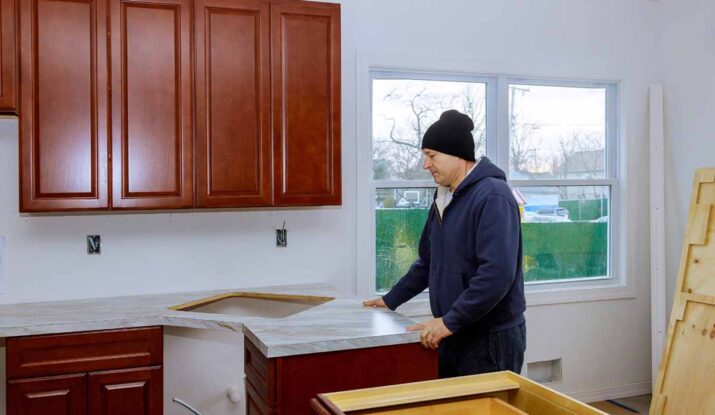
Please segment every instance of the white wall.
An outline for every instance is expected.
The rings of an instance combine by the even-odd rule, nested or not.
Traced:
[[[25,216],[18,214],[18,170],[17,121],[0,119],[0,234],[8,237],[8,279],[0,303],[119,295],[326,280],[350,292],[356,290],[356,181],[370,173],[362,166],[356,166],[356,145],[369,137],[356,138],[356,89],[369,87],[356,84],[356,54],[367,51],[445,57],[445,62],[458,60],[479,72],[553,77],[618,80],[623,82],[623,141],[628,193],[628,272],[636,277],[636,298],[623,300],[533,307],[528,310],[528,361],[563,358],[563,382],[553,386],[587,400],[648,390],[650,375],[649,274],[648,244],[647,85],[658,79],[656,45],[659,3],[639,0],[578,0],[500,1],[478,0],[345,0],[342,7],[343,83],[343,207],[331,208],[252,211],[52,216]],[[85,234],[101,233],[104,254],[94,257],[85,255]],[[274,230],[286,219],[290,247],[282,250],[274,247]],[[440,62],[430,62],[430,67],[440,67]],[[185,340],[184,345],[201,343]],[[207,396],[219,392],[206,390]],[[219,345],[220,338],[209,341]]]
[[[672,305],[689,205],[693,177],[696,167],[715,167],[715,133],[713,126],[715,103],[715,74],[712,69],[715,65],[715,24],[715,3],[707,0],[663,0],[660,46],[664,85],[666,207],[666,233],[669,237],[666,242],[667,290],[668,312]]]

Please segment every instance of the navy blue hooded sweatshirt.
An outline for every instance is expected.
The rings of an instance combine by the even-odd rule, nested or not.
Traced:
[[[406,274],[382,299],[391,311],[428,288],[431,308],[434,317],[442,317],[445,325],[452,332],[471,330],[494,331],[511,328],[524,322],[525,300],[522,267],[522,243],[519,208],[506,181],[505,173],[486,158],[482,158],[468,176],[459,184],[441,217],[434,203],[431,208],[419,243],[419,256]]]

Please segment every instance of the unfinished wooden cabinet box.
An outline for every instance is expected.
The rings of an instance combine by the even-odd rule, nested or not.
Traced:
[[[245,345],[244,369],[246,376],[246,409],[248,415],[312,415],[310,400],[321,392],[326,392],[432,379],[437,378],[437,352],[426,350],[418,343],[329,352],[271,358],[267,358],[246,336]]]
[[[669,324],[666,345],[659,371],[650,411],[652,415],[715,414],[715,325],[715,213],[713,209],[715,202],[715,168],[697,169],[694,180],[677,284],[675,288],[675,297]]]
[[[349,391],[320,394],[310,402],[316,415],[429,415],[435,414],[486,415],[608,415],[603,412],[536,383],[512,372],[497,372],[485,374]]]
[[[8,338],[6,343],[7,393],[8,397],[7,415],[161,415],[163,410],[163,331],[161,327],[140,328]]]

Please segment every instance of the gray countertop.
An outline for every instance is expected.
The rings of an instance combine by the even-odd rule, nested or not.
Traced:
[[[0,305],[0,338],[7,337],[158,325],[243,332],[267,357],[276,357],[419,342],[419,334],[415,332],[406,332],[405,327],[414,323],[410,318],[383,308],[367,308],[362,306],[362,299],[341,293],[330,285],[320,283],[283,286],[260,287],[152,295],[105,298],[68,301],[13,304]],[[268,318],[169,310],[170,307],[233,291],[273,294],[301,295],[333,297],[333,300],[285,318]]]

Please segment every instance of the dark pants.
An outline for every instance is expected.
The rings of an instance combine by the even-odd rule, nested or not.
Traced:
[[[466,330],[458,332],[442,341],[439,348],[439,377],[444,378],[507,370],[520,374],[523,363],[526,346],[526,325],[522,324],[511,328],[494,332],[478,332]]]

